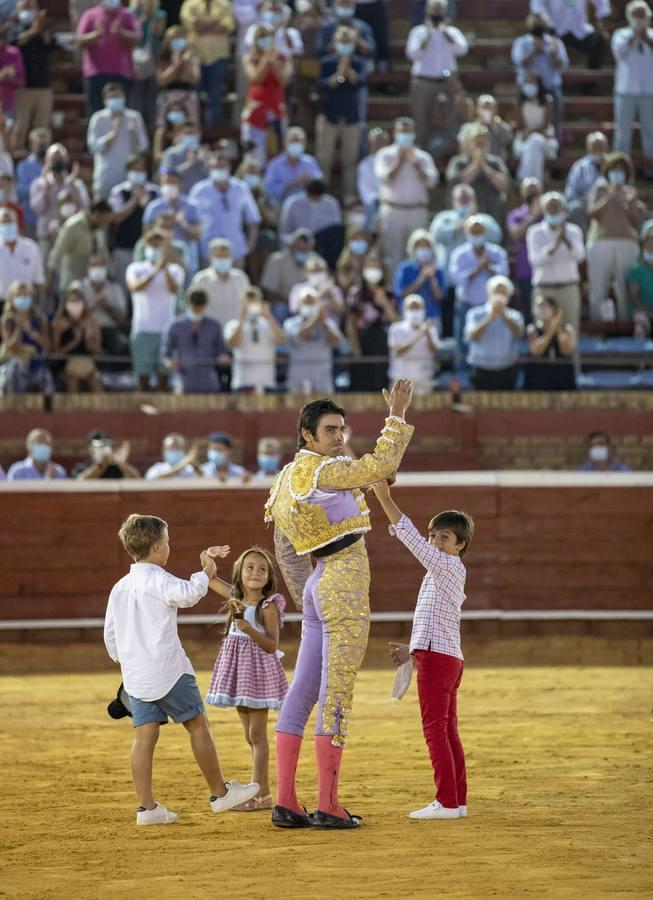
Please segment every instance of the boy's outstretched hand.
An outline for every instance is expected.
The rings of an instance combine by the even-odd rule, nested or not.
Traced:
[[[218,557],[221,558],[225,558],[229,555],[230,551],[230,545],[222,545],[220,546],[213,546],[208,548],[207,552],[210,557],[214,558]]]
[[[408,644],[389,642],[389,653],[395,665],[400,666],[407,662],[410,658],[410,650]]]

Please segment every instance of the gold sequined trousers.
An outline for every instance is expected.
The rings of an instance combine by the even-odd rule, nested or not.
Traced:
[[[314,706],[318,703],[316,734],[333,736],[332,743],[337,746],[344,746],[352,707],[354,684],[367,647],[370,620],[369,597],[370,573],[364,537],[354,544],[331,556],[319,560],[304,589],[302,637],[293,680],[280,712],[276,731],[303,736],[305,726]]]

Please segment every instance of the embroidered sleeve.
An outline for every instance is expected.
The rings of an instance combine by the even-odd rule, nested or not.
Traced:
[[[280,569],[293,601],[298,608],[302,609],[304,585],[313,570],[309,556],[299,556],[288,539],[282,533],[279,528],[275,528],[274,537],[275,553]]]
[[[373,452],[364,455],[355,461],[347,457],[325,458],[315,472],[314,487],[337,489],[351,489],[364,487],[382,479],[389,478],[397,471],[414,430],[413,426],[407,425],[395,416],[387,419]]]

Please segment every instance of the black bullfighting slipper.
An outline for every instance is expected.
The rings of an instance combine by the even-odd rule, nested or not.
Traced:
[[[357,828],[361,825],[361,817],[351,815],[346,809],[347,815],[347,819],[317,810],[309,817],[311,826],[316,829],[329,830],[341,830]]]
[[[281,806],[276,805],[273,809],[271,820],[273,825],[282,828],[307,828],[312,826],[305,808],[303,814]]]

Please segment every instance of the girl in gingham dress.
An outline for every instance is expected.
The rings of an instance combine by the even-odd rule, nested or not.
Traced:
[[[217,577],[211,580],[209,587],[227,599],[228,616],[224,641],[216,661],[206,703],[220,707],[236,707],[242,723],[246,741],[252,748],[254,780],[260,785],[260,792],[254,799],[235,807],[235,811],[252,811],[272,808],[268,774],[269,752],[267,729],[268,709],[279,709],[288,689],[288,683],[280,661],[279,638],[286,602],[283,596],[277,593],[273,558],[265,549],[255,546],[243,552],[234,564],[231,584]],[[224,557],[229,554],[229,547],[214,547],[209,550],[210,555]]]

